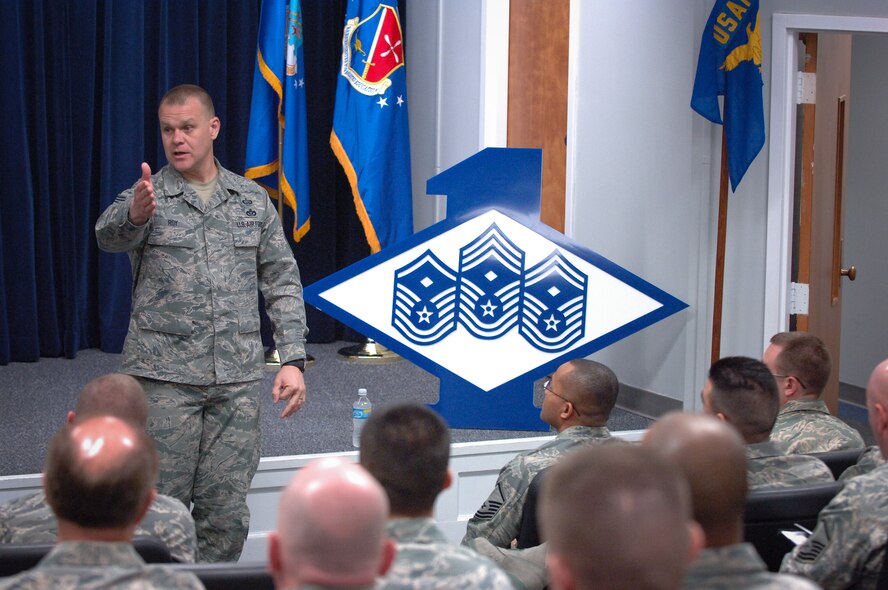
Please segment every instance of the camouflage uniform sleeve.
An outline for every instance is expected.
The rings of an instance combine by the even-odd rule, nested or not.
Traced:
[[[266,218],[264,222],[258,252],[258,273],[259,287],[265,300],[265,306],[274,328],[274,339],[282,362],[305,357],[305,339],[308,332],[303,299],[303,292],[298,268],[290,247],[285,238],[279,216],[264,189],[262,195],[266,202]]]
[[[490,559],[503,570],[516,590],[542,590],[547,584],[548,579],[545,560],[547,549],[547,543],[525,549],[508,549],[494,546],[484,538],[477,538],[470,541],[469,546],[480,554]]]
[[[501,470],[493,491],[472,518],[467,522],[467,532],[461,543],[467,545],[471,539],[484,537],[495,547],[510,548],[519,531],[522,513],[530,482],[530,475],[524,456],[518,455]]]
[[[140,245],[150,232],[153,221],[153,218],[141,226],[135,226],[129,220],[129,206],[135,192],[131,188],[119,194],[115,200],[100,216],[95,225],[95,232],[99,248],[108,252],[123,252],[131,250]]]
[[[8,510],[7,506],[4,504],[0,506],[0,543],[10,543],[11,541],[10,537],[9,518]]]
[[[849,504],[847,495],[841,494],[820,512],[817,525],[811,536],[803,543],[792,550],[782,561],[780,572],[798,574],[815,581],[824,587],[833,588],[845,588],[856,579],[861,568],[860,560],[869,555],[871,547],[865,542],[868,536],[858,529],[854,511]]]
[[[197,561],[197,541],[194,521],[190,513],[178,499],[167,496],[159,495],[139,525],[136,534],[145,534],[157,537],[169,548],[171,556],[181,563],[193,563]]]

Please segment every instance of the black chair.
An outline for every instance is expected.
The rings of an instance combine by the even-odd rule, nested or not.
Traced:
[[[251,563],[217,563],[215,564],[177,564],[169,567],[177,571],[194,573],[201,581],[207,590],[274,590],[273,579],[265,564]]]
[[[865,449],[853,449],[816,453],[810,453],[810,455],[822,460],[830,469],[835,479],[838,479],[841,474],[849,467],[856,464],[861,455]]]
[[[55,543],[40,543],[38,544],[0,544],[0,577],[11,576],[32,568],[54,547]],[[158,538],[153,536],[138,536],[133,539],[133,545],[143,560],[149,563],[175,563],[176,561],[170,554],[168,547]]]
[[[745,540],[753,544],[771,572],[778,571],[783,557],[795,546],[780,531],[785,530],[799,530],[795,525],[800,525],[812,531],[815,527],[819,513],[843,487],[843,482],[827,482],[813,485],[751,491],[747,496],[744,522]]]
[[[521,549],[533,547],[541,544],[540,536],[538,527],[537,510],[540,492],[544,479],[547,468],[540,471],[531,482],[528,491],[523,508],[522,517],[517,539],[517,548]]]

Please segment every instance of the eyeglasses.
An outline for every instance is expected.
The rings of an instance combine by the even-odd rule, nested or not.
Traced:
[[[792,377],[801,385],[802,389],[807,389],[807,387],[802,380],[797,377],[793,375],[789,375],[777,374],[772,373],[772,376],[776,378],[786,379],[787,378]]]
[[[543,382],[543,387],[544,391],[548,392],[557,397],[565,402],[570,404],[577,416],[582,416],[581,412],[577,408],[576,404],[570,400],[557,393],[550,387],[552,380],[550,376]]]

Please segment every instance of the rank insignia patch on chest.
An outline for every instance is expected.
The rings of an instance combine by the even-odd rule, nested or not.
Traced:
[[[427,181],[428,194],[447,194],[447,219],[305,288],[305,301],[370,337],[440,378],[440,401],[433,406],[452,427],[547,430],[533,404],[533,381],[553,372],[563,362],[588,355],[683,309],[687,305],[610,261],[576,243],[539,221],[541,162],[540,150],[489,148]]]

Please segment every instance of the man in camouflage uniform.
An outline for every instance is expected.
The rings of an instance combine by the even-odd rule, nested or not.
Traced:
[[[735,427],[746,443],[748,485],[750,490],[795,486],[835,480],[832,473],[824,462],[812,456],[796,454],[788,455],[778,444],[768,441],[779,407],[777,384],[766,365],[755,359],[740,356],[722,358],[711,366],[701,395],[705,412],[729,423]]]
[[[451,484],[451,474],[448,468],[450,449],[450,435],[447,426],[434,412],[418,404],[408,403],[390,407],[372,414],[361,434],[360,449],[360,462],[382,485],[390,503],[390,516],[386,531],[388,536],[397,543],[397,552],[395,561],[385,577],[383,587],[387,590],[483,589],[496,590],[513,588],[508,578],[493,562],[466,548],[452,545],[438,528],[433,519],[434,504],[438,494]]]
[[[93,589],[119,587],[151,589],[162,588],[200,589],[204,587],[193,574],[175,571],[160,565],[146,565],[133,548],[131,542],[136,524],[148,509],[155,495],[154,485],[157,475],[157,456],[151,440],[144,431],[116,418],[103,416],[64,426],[54,437],[49,446],[43,484],[47,500],[58,520],[58,543],[33,569],[0,581],[1,589]]]
[[[137,429],[145,430],[148,409],[143,390],[132,376],[113,374],[100,377],[89,382],[81,392],[75,411],[68,412],[67,424],[76,424],[95,416],[112,416],[127,422]],[[173,558],[181,562],[195,562],[197,555],[197,543],[194,522],[188,509],[177,499],[158,494],[135,530],[135,536],[155,536],[167,546]],[[45,493],[40,490],[15,499],[0,507],[0,543],[55,543],[58,528],[55,516],[47,503]]]
[[[743,542],[743,520],[747,490],[746,459],[743,441],[735,429],[711,416],[676,412],[662,417],[645,434],[642,445],[675,465],[689,482],[694,520],[702,527],[705,538],[705,547],[691,564],[686,574],[683,585],[684,589],[731,590],[749,589],[760,590],[806,590],[819,588],[815,583],[800,577],[770,572],[752,544]]]
[[[784,332],[773,335],[762,359],[778,382],[781,408],[770,436],[771,441],[784,444],[788,453],[816,453],[849,449],[864,449],[865,443],[857,430],[831,414],[821,395],[828,381],[831,369],[831,361],[829,353],[822,341],[814,335],[803,332]]]
[[[281,496],[278,517],[278,530],[269,534],[269,567],[277,589],[319,588],[366,590],[376,588],[376,577],[385,573],[392,562],[396,550],[394,542],[386,538],[385,527],[389,512],[388,502],[383,487],[362,467],[338,457],[314,460],[300,470],[290,481]]]
[[[797,547],[784,558],[780,570],[806,576],[827,588],[845,588],[872,589],[876,587],[883,566],[885,546],[888,541],[888,464],[884,463],[869,473],[849,479],[840,493],[820,512],[817,525],[808,540]],[[869,378],[866,393],[870,427],[883,456],[888,455],[888,359],[878,365]]]
[[[540,416],[542,420],[556,429],[558,433],[555,439],[530,452],[518,455],[502,468],[492,493],[467,524],[467,531],[461,543],[468,545],[473,538],[484,537],[497,547],[510,548],[519,531],[523,508],[529,486],[536,474],[553,464],[571,450],[586,445],[617,443],[621,440],[613,437],[605,425],[616,402],[619,386],[617,378],[609,368],[599,363],[585,359],[577,359],[561,365],[546,383]]]
[[[305,317],[298,268],[267,193],[255,183],[224,169],[213,156],[213,141],[221,129],[210,98],[200,87],[185,85],[170,90],[159,106],[161,134],[168,165],[152,176],[148,164],[142,163],[142,177],[111,204],[96,222],[96,235],[102,250],[129,252],[134,277],[132,312],[122,357],[122,371],[138,377],[151,406],[148,430],[156,442],[161,459],[159,490],[193,506],[201,561],[235,561],[239,556],[250,525],[246,496],[259,460],[259,398],[264,356],[259,333],[258,292],[263,294],[282,364],[272,389],[273,401],[287,401],[281,417],[297,412],[305,403],[304,364]]]
[[[688,564],[698,552],[703,543],[701,529],[691,518],[690,494],[687,483],[677,470],[648,449],[633,445],[609,445],[576,450],[554,465],[547,473],[542,488],[539,521],[549,549],[546,559],[550,576],[550,588],[557,590],[572,588],[623,588],[657,590],[674,590],[680,588]]]

